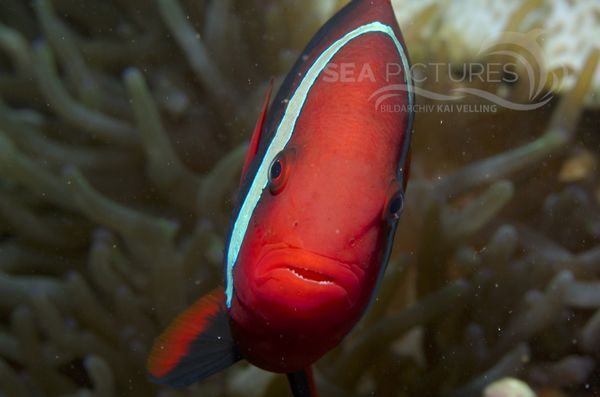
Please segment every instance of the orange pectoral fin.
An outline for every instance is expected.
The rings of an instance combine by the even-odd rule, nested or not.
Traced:
[[[260,114],[254,129],[251,140],[249,146],[247,154],[243,167],[241,177],[241,182],[243,182],[247,172],[250,164],[254,158],[258,150],[262,132],[263,130],[271,95],[273,87],[273,80],[271,80],[268,87],[264,103]]]
[[[232,365],[239,359],[230,330],[226,311],[224,305],[224,290],[220,288],[201,298],[184,312],[177,317],[172,323],[155,341],[148,359],[148,371],[152,382],[176,387],[184,387],[218,372]]]

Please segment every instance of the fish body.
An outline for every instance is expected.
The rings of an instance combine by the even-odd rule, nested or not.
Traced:
[[[354,0],[331,19],[313,38],[288,75],[270,107],[268,97],[254,132],[244,169],[238,202],[234,210],[225,251],[225,288],[207,302],[200,302],[177,320],[171,328],[157,340],[149,368],[154,381],[170,384],[186,384],[213,373],[242,358],[266,370],[290,374],[291,381],[341,341],[363,314],[385,269],[403,202],[407,180],[414,100],[408,56],[389,0]],[[191,373],[190,366],[181,364],[193,355],[196,363],[205,362],[207,368]],[[385,96],[383,108],[376,93],[386,92],[385,87],[404,87],[404,91]],[[190,324],[201,313],[211,317],[192,330]],[[202,354],[201,349],[221,351],[220,361]],[[182,347],[182,334],[188,335],[186,345]]]

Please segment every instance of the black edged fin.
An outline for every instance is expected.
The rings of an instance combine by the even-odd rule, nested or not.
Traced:
[[[200,299],[175,319],[172,323],[155,341],[148,360],[148,370],[151,382],[176,387],[185,387],[228,368],[240,359],[230,329],[227,313],[225,309],[223,288],[219,288]]]

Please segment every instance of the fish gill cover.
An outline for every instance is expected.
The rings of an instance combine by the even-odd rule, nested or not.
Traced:
[[[228,219],[250,133],[271,75],[279,84],[305,43],[344,1],[188,0],[1,0],[0,7],[0,393],[12,397],[43,396],[284,396],[288,389],[281,378],[243,364],[186,390],[165,390],[147,382],[144,365],[153,338],[185,306],[219,284]],[[507,396],[534,391],[540,396],[592,396],[600,394],[600,197],[598,112],[592,107],[598,51],[586,51],[579,68],[567,67],[568,85],[558,89],[550,84],[545,103],[525,111],[509,106],[540,103],[528,93],[543,68],[531,68],[539,39],[507,17],[506,24],[522,36],[494,34],[487,53],[458,51],[461,65],[446,63],[463,40],[439,42],[440,19],[455,27],[438,5],[426,6],[404,23],[403,2],[394,2],[415,64],[418,86],[412,176],[392,259],[378,297],[365,318],[340,347],[318,363],[315,376],[324,396]],[[505,66],[506,81],[474,81],[478,64]],[[545,10],[543,2],[522,1],[506,10],[522,21]],[[563,16],[577,30],[577,12]]]

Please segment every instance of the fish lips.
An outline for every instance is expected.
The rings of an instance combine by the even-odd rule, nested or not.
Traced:
[[[257,287],[262,288],[270,282],[276,282],[282,293],[293,292],[302,297],[312,299],[329,296],[333,299],[344,299],[350,306],[356,303],[360,294],[360,275],[362,271],[359,266],[312,252],[302,248],[287,247],[283,248],[267,249],[257,262]]]

